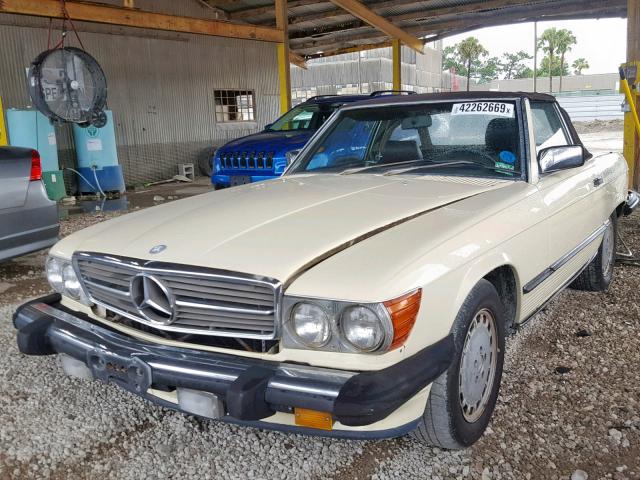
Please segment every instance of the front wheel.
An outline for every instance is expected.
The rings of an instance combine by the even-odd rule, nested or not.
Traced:
[[[489,422],[497,400],[504,362],[505,326],[505,317],[504,308],[495,287],[487,280],[481,280],[468,295],[457,316],[452,330],[455,347],[455,356],[448,370],[432,384],[429,397],[425,411],[416,429],[412,434],[418,440],[429,445],[450,449],[458,449],[470,446],[481,437]]]
[[[574,289],[589,291],[606,291],[611,283],[613,278],[617,238],[617,216],[615,212],[610,218],[603,235],[601,244],[595,257],[572,283],[570,287]]]

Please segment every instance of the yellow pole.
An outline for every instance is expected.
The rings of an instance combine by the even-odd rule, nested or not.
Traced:
[[[640,0],[627,0],[627,60],[626,67],[630,70],[626,72],[622,68],[621,84],[630,107],[630,112],[625,114],[624,129],[624,155],[629,167],[629,186],[636,189],[640,188],[640,134],[637,114],[639,95],[638,84],[640,79],[638,73],[640,66]],[[629,79],[623,79],[625,73],[636,73],[628,75]],[[635,84],[630,87],[628,80]]]
[[[397,39],[392,39],[392,61],[393,83],[393,90],[402,90],[401,73],[401,42]]]
[[[287,0],[276,0],[275,4],[276,14],[276,27],[282,31],[282,42],[277,45],[278,72],[279,76],[280,109],[282,115],[291,108],[291,83],[290,72],[289,49],[288,22],[288,13]]]
[[[0,146],[4,146],[8,145],[8,138],[4,117],[4,111],[2,103],[2,99],[0,96]]]
[[[636,128],[637,134],[640,135],[640,121],[636,107],[635,100],[628,83],[627,79],[625,78],[624,69],[620,68],[621,85],[630,108],[630,112]]]

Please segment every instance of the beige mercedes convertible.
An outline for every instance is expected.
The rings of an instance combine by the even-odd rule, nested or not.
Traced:
[[[505,338],[566,286],[586,290],[607,290],[614,275],[617,220],[637,206],[638,196],[627,190],[627,165],[617,152],[593,157],[582,144],[567,115],[552,97],[540,94],[477,92],[380,97],[348,105],[336,112],[293,161],[282,178],[201,195],[113,219],[66,237],[51,249],[45,270],[55,293],[20,306],[14,317],[20,351],[28,355],[58,355],[66,374],[111,383],[165,407],[222,421],[292,432],[352,438],[383,438],[412,433],[418,440],[448,449],[469,446],[482,435],[494,411],[503,369]]]

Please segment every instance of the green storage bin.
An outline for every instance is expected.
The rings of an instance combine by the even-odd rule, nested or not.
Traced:
[[[67,196],[64,181],[63,174],[63,170],[54,170],[52,171],[43,171],[42,176],[43,182],[45,186],[47,194],[51,200],[58,201],[63,198]]]

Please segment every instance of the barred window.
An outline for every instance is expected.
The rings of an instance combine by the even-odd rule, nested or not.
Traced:
[[[225,123],[228,122],[250,122],[255,121],[255,94],[253,90],[225,90],[214,90],[215,114],[217,122]]]

